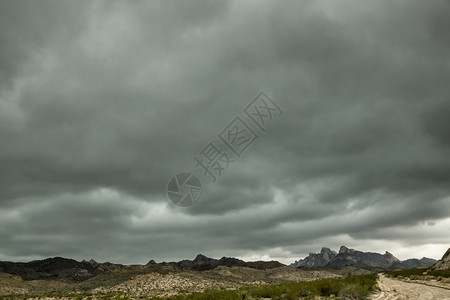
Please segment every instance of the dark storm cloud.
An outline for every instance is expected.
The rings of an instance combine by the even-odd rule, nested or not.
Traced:
[[[355,1],[234,2],[230,1],[142,2],[90,1],[0,2],[0,183],[0,258],[26,259],[57,255],[126,262],[193,257],[199,251],[213,256],[270,257],[291,260],[322,246],[338,247],[342,243],[384,251],[382,242],[401,249],[412,243],[410,232],[417,229],[417,245],[439,249],[449,243],[448,237],[434,233],[448,226],[450,165],[449,99],[450,5],[445,1]],[[266,134],[258,131],[260,138],[213,184],[196,168],[192,157],[217,136],[235,116],[243,116],[242,109],[262,90],[267,91],[286,113],[271,122]],[[164,189],[171,176],[184,170],[200,176],[204,189],[202,200],[193,208],[181,209],[169,204]]]

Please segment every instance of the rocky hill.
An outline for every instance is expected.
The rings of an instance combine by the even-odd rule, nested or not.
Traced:
[[[234,258],[222,257],[220,260],[216,259],[207,257],[199,253],[194,260],[182,260],[178,262],[163,262],[159,264],[161,265],[171,267],[176,269],[191,270],[209,270],[214,268],[218,266],[233,266],[245,263],[244,261]],[[147,265],[156,264],[152,259]]]
[[[322,248],[320,253],[310,253],[305,259],[297,261],[296,262],[292,264],[292,266],[297,267],[323,267],[329,264],[329,263],[337,254],[338,253],[328,248],[324,247],[325,248]]]
[[[446,270],[450,269],[450,247],[446,252],[441,259],[432,266],[432,269],[437,270]]]
[[[436,260],[434,259],[424,257],[421,259],[409,259],[396,263],[395,263],[389,268],[394,269],[407,269],[423,267],[428,267],[436,263]]]
[[[339,252],[332,260],[329,264],[336,265],[340,265],[344,266],[351,265],[364,265],[372,267],[384,268],[388,268],[395,263],[400,262],[400,260],[395,257],[390,253],[386,251],[385,254],[381,254],[372,252],[365,252],[359,251],[345,247],[346,246],[341,246]]]
[[[88,279],[107,271],[122,268],[123,265],[106,262],[107,263],[99,263],[94,260],[86,261],[84,260],[80,262],[75,260],[59,257],[55,257],[42,260],[37,260],[26,263],[6,262],[0,262],[0,272],[6,273],[19,276],[25,280],[33,280],[66,279],[79,281]]]
[[[405,261],[401,261],[387,251],[383,254],[371,252],[364,252],[348,248],[342,245],[338,253],[328,248],[322,248],[321,253],[312,253],[304,259],[295,262],[291,266],[298,268],[301,267],[318,267],[341,266],[347,266],[356,265],[387,269],[401,269],[430,266],[436,262],[435,260],[427,258],[417,259],[410,259]]]
[[[276,261],[266,261],[246,262],[242,260],[236,258],[228,257],[223,257],[220,259],[216,259],[207,257],[199,253],[194,260],[182,260],[178,262],[165,262],[159,263],[159,265],[171,267],[176,269],[185,270],[195,270],[199,271],[210,270],[220,266],[230,267],[235,266],[247,267],[260,270],[271,269],[284,266],[286,266]],[[149,265],[158,265],[153,259],[146,264]]]

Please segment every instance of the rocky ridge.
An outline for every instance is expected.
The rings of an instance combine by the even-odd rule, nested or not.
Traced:
[[[431,268],[435,270],[446,270],[450,269],[450,248],[449,248],[440,260],[434,264]]]
[[[369,267],[385,269],[402,269],[418,267],[425,267],[430,266],[437,261],[429,258],[415,259],[410,259],[403,261],[401,261],[388,251],[383,254],[372,252],[364,252],[348,248],[345,246],[341,246],[338,253],[328,248],[322,248],[320,253],[311,253],[305,258],[295,262],[290,265],[297,268],[302,267],[319,267],[342,266],[360,265]]]
[[[194,260],[182,260],[178,262],[163,262],[158,265],[160,265],[171,267],[176,269],[187,270],[195,270],[199,271],[210,270],[215,268],[219,266],[225,266],[227,267],[238,266],[264,270],[265,269],[271,269],[279,267],[286,266],[276,261],[262,261],[246,262],[242,260],[236,258],[228,257],[223,257],[219,259],[210,258],[203,255],[199,253]],[[150,260],[146,265],[157,265],[157,264],[154,260]]]

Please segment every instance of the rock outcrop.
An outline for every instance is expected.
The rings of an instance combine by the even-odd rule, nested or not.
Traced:
[[[450,269],[450,247],[446,252],[441,259],[432,266],[432,269],[437,270],[446,270]]]
[[[297,268],[302,267],[320,267],[347,266],[358,265],[384,269],[402,269],[418,267],[425,267],[433,265],[436,261],[428,258],[416,259],[412,259],[401,261],[394,256],[394,255],[387,251],[383,254],[371,252],[364,252],[352,249],[345,246],[341,246],[338,253],[327,248],[322,248],[320,253],[310,253],[307,257],[290,265]]]
[[[325,248],[322,248],[320,253],[311,253],[304,259],[297,261],[290,266],[299,267],[323,267],[329,264],[332,259],[338,254],[334,251],[328,248],[324,247]]]

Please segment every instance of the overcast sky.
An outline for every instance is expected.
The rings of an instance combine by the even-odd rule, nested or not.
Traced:
[[[199,253],[213,257],[232,256],[244,259],[276,259],[288,264],[326,246],[336,250],[342,245],[366,251],[391,252],[401,259],[426,256],[439,259],[450,245],[450,2],[444,0],[310,1],[0,1],[0,260],[24,261],[56,256],[127,263],[192,259]],[[180,209],[167,198],[166,187],[173,174],[190,172],[200,179],[204,191],[197,205]],[[220,143],[219,133],[238,115],[259,136],[239,158]],[[234,160],[214,183],[193,160],[211,140]],[[249,121],[243,110],[263,90],[285,113],[268,121],[265,133]]]

